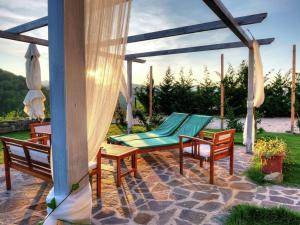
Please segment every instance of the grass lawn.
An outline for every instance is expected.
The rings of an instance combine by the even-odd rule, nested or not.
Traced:
[[[24,139],[28,139],[30,138],[30,134],[29,131],[17,131],[19,132],[14,132],[0,135],[1,136],[3,136],[13,138],[24,140]],[[4,162],[3,153],[3,149],[2,142],[0,142],[0,164],[3,164]]]
[[[287,170],[284,170],[283,175],[283,179],[284,177],[283,183],[284,185],[293,186],[300,186],[300,175],[299,177],[300,171],[300,135],[296,135],[285,133],[272,133],[264,132],[260,134],[258,134],[258,137],[278,137],[279,139],[283,139],[287,143],[289,151],[290,151],[290,158],[292,159],[293,163],[293,164],[289,166]],[[246,175],[252,180],[257,183],[262,185],[266,183],[263,179],[264,175],[261,171],[261,165],[260,160],[254,160],[254,161],[251,167],[247,170]],[[241,136],[241,137],[237,137],[237,141],[238,141],[242,140],[242,134],[237,134]]]
[[[23,140],[28,139],[30,138],[30,134],[29,131],[20,131],[18,132],[14,132],[0,135],[0,136],[4,136],[14,138]],[[127,128],[125,127],[114,124],[113,123],[110,127],[108,134],[108,136],[122,134],[127,132]],[[134,133],[140,132],[144,132],[145,131],[144,127],[140,126],[134,126],[133,129],[132,129]],[[0,164],[4,164],[2,144],[0,141]]]
[[[282,225],[293,225],[300,224],[300,213],[291,211],[285,208],[276,208],[278,207],[270,208],[265,208],[249,205],[237,205],[231,209],[230,214],[225,221],[225,225]]]

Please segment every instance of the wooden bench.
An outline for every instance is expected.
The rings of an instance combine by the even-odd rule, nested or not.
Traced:
[[[49,141],[48,136],[40,136],[42,137],[37,137],[27,140],[19,140],[11,138],[3,137],[0,138],[3,144],[4,156],[5,170],[6,186],[7,190],[11,190],[11,182],[10,169],[12,168],[21,172],[23,172],[46,181],[47,182],[52,182],[51,166],[50,161],[50,156],[51,148],[48,144]],[[93,165],[92,168],[89,168],[89,172],[90,176],[97,175],[97,196],[100,197],[101,195],[101,151],[99,151],[97,155],[96,165]]]
[[[48,142],[48,136],[43,136],[27,140],[27,141],[4,137],[0,138],[3,144],[4,156],[5,170],[6,186],[7,190],[11,190],[11,182],[10,169],[12,168],[22,172],[26,173],[44,180],[48,182],[52,182],[51,170],[50,163],[50,153],[51,149],[50,146],[43,144]]]

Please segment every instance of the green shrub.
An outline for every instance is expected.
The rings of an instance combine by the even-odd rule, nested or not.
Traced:
[[[243,126],[242,122],[241,122],[239,117],[234,114],[234,111],[232,107],[227,107],[226,112],[227,110],[225,117],[225,119],[227,123],[227,129],[236,129],[237,132],[239,132],[243,131]]]
[[[114,118],[116,119],[116,123],[120,125],[125,126],[126,124],[126,111],[123,109],[122,108],[119,102],[118,101],[115,112],[114,113]]]
[[[160,115],[156,114],[153,114],[151,118],[149,119],[144,111],[140,110],[136,110],[136,116],[139,118],[139,122],[145,127],[147,131],[149,131],[155,128],[161,124],[163,120],[163,119]]]
[[[0,121],[13,120],[17,120],[26,118],[26,116],[24,112],[14,111],[12,111],[10,112],[5,115],[0,117]]]

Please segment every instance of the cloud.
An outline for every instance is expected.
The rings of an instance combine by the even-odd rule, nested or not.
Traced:
[[[292,42],[299,43],[300,31],[294,28],[298,25],[294,22],[300,20],[297,10],[299,7],[299,0],[277,0],[267,1],[255,0],[249,1],[227,0],[223,0],[226,7],[231,11],[234,16],[239,16],[268,11],[269,15],[264,23],[246,27],[251,28],[251,32],[257,37],[275,36],[276,40],[274,44],[262,48],[262,54],[265,66],[265,71],[269,71],[271,68],[288,70],[290,65],[290,57],[291,53],[289,46]],[[129,30],[130,35],[138,34],[217,20],[219,19],[212,12],[201,0],[132,0],[132,9]],[[166,56],[146,58],[147,64],[134,64],[133,70],[134,74],[134,82],[140,83],[144,81],[150,65],[154,65],[154,75],[157,83],[159,81],[169,65],[173,68],[176,76],[183,65],[187,72],[189,68],[193,68],[195,79],[201,79],[203,71],[203,66],[207,65],[214,77],[214,71],[219,70],[219,58],[221,53],[225,53],[225,65],[232,63],[236,68],[242,60],[248,58],[247,49],[242,48],[219,51],[203,52]],[[130,53],[170,49],[229,42],[239,40],[227,28],[222,30],[212,31],[166,38],[130,44],[127,47],[127,53]],[[0,29],[6,29],[47,15],[47,0],[0,0]],[[3,40],[0,39],[0,67],[9,70],[18,74],[24,74],[24,55],[28,45],[25,43]],[[48,79],[48,49],[44,47],[39,47],[41,55],[41,62],[43,74],[43,79]],[[48,34],[47,27],[26,33],[27,35],[47,39]]]

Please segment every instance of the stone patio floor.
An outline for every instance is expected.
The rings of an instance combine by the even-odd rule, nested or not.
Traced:
[[[184,177],[179,174],[178,159],[177,151],[169,152],[157,152],[144,155],[138,159],[139,173],[139,179],[128,175],[124,180],[121,188],[116,188],[112,172],[107,171],[103,172],[102,189],[102,201],[96,199],[95,180],[93,180],[93,224],[149,224],[153,225],[164,224],[180,225],[201,224],[222,224],[230,207],[239,203],[249,203],[264,206],[277,206],[282,205],[294,210],[300,211],[300,189],[284,187],[275,185],[263,187],[252,183],[241,174],[250,164],[251,156],[246,154],[244,147],[236,146],[235,151],[235,175],[231,176],[228,173],[228,160],[218,161],[216,168],[215,185],[208,185],[208,179],[209,165],[205,163],[204,168],[200,168],[197,160],[185,159]],[[40,180],[13,170],[12,178],[13,182],[12,190],[8,192],[5,189],[4,170],[2,165],[0,171],[0,224],[37,224],[46,214],[45,198],[51,186]]]

